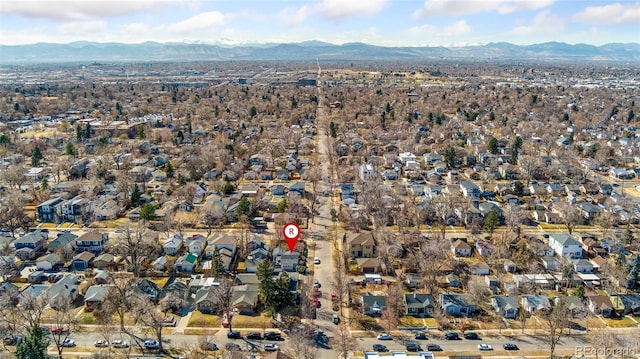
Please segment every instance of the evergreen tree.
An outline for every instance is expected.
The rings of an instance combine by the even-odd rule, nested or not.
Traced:
[[[77,125],[76,128],[76,139],[78,142],[82,141],[83,136],[83,132],[80,125]]]
[[[92,129],[90,123],[87,123],[85,127],[84,136],[86,139],[90,138],[92,133]]]
[[[337,126],[332,120],[330,123],[330,135],[332,138],[336,138],[337,136]]]
[[[213,276],[217,276],[221,275],[225,273],[224,264],[220,255],[218,247],[216,247],[212,255],[211,272]]]
[[[283,200],[278,203],[277,208],[277,212],[282,213],[284,213],[286,209],[288,204],[286,198],[283,199]]]
[[[137,128],[137,132],[136,137],[139,139],[145,139],[146,137],[145,130],[143,125],[139,125]]]
[[[454,148],[453,147],[449,147],[445,150],[444,157],[445,162],[449,168],[451,168],[455,167],[456,163],[456,152]]]
[[[67,142],[65,146],[65,151],[63,152],[67,155],[71,156],[75,156],[76,155],[76,151],[74,146],[72,142]]]
[[[142,192],[140,188],[137,183],[135,183],[131,195],[130,201],[130,205],[133,207],[138,206],[140,202],[141,198]]]
[[[627,245],[631,245],[633,242],[635,238],[634,237],[633,231],[629,228],[627,228],[624,233],[623,236],[623,240]]]
[[[231,183],[227,181],[223,187],[223,193],[227,195],[231,194],[234,192],[235,188],[232,183]]]
[[[145,203],[140,210],[140,214],[139,215],[140,219],[146,220],[148,221],[155,220],[156,218],[156,214],[155,212],[158,208],[156,204],[146,203]]]
[[[165,166],[165,170],[167,178],[173,178],[175,174],[174,171],[173,167],[170,161],[167,161],[166,165]]]
[[[498,141],[495,137],[491,137],[488,142],[487,145],[487,150],[492,154],[497,154],[498,152]]]
[[[45,190],[49,189],[48,179],[46,176],[42,178],[41,183],[40,185],[41,189]]]
[[[238,205],[236,209],[236,214],[239,219],[242,215],[245,215],[250,218],[252,217],[252,211],[250,202],[248,201],[246,197],[242,197],[238,203]]]
[[[43,156],[39,146],[36,145],[32,153],[31,162],[32,167],[37,167],[40,163],[40,162],[43,158]]]
[[[43,359],[48,358],[47,351],[48,341],[44,335],[42,328],[37,324],[32,327],[28,336],[16,346],[15,357],[18,359]]]
[[[491,234],[492,234],[499,225],[499,216],[496,210],[491,210],[486,217],[484,222],[483,229]]]

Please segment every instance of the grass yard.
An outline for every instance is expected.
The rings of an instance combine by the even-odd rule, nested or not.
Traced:
[[[603,318],[609,327],[614,328],[620,328],[635,327],[637,326],[635,322],[630,318],[625,316],[625,317],[619,319],[615,319]]]
[[[399,319],[399,326],[416,327],[420,327],[424,326],[424,322],[421,318],[417,318],[410,316],[404,316],[400,318]]]
[[[219,328],[221,325],[221,320],[219,316],[207,314],[204,314],[196,310],[194,310],[191,315],[187,327],[202,327]],[[235,323],[235,318],[234,321]]]
[[[167,283],[169,281],[170,277],[157,277],[155,278],[146,278],[148,279],[152,282],[156,284],[160,289],[164,288],[164,287]]]
[[[262,315],[254,316],[250,316],[237,314],[233,316],[231,324],[233,328],[272,328],[271,318]]]

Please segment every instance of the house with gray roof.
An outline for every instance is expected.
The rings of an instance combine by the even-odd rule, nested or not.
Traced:
[[[380,316],[387,307],[386,300],[386,296],[382,295],[374,295],[368,292],[367,292],[362,295],[361,300],[361,305],[363,314],[371,316]]]
[[[435,307],[435,303],[434,298],[432,294],[418,293],[410,293],[404,295],[404,304],[406,312],[405,314],[408,315],[421,318],[427,317],[431,317]]]
[[[460,316],[467,317],[473,314],[476,310],[476,308],[472,296],[467,294],[447,293],[441,293],[439,297],[440,306],[443,311],[447,314],[455,316]]]
[[[567,233],[549,233],[549,245],[560,257],[565,258],[569,257],[573,259],[577,259],[582,257],[582,244],[576,239],[572,236]]]
[[[101,285],[94,285],[89,287],[84,295],[84,299],[85,311],[90,312],[101,307],[102,304],[109,294],[114,287],[111,285],[99,284]]]
[[[520,306],[518,302],[518,298],[516,296],[500,295],[496,295],[491,299],[491,303],[496,312],[500,314],[504,318],[513,319],[517,317]]]
[[[544,310],[551,308],[551,303],[549,299],[546,295],[523,295],[521,298],[521,303],[523,308],[528,314],[532,314],[537,311]]]
[[[47,246],[50,251],[55,252],[73,252],[75,249],[75,241],[78,236],[68,231],[64,231],[57,234],[56,238],[49,242]]]

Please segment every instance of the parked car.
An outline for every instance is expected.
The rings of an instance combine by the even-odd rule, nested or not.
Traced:
[[[114,339],[116,340],[112,340],[111,345],[115,348],[127,348],[129,347],[129,343],[126,341],[119,339]]]
[[[158,341],[154,340],[146,340],[145,339],[144,344],[145,349],[159,349],[160,347]]]
[[[277,332],[267,332],[264,334],[264,338],[265,340],[278,341],[282,341],[285,339],[283,338],[282,338],[281,334]]]
[[[430,351],[442,351],[442,348],[437,344],[429,343],[431,344],[427,344],[427,350]]]
[[[267,351],[277,351],[279,349],[278,345],[270,343],[266,343],[265,345],[264,343],[264,350]]]
[[[519,350],[518,346],[512,343],[504,343],[503,346],[504,350]]]
[[[459,340],[460,338],[458,334],[459,333],[453,332],[448,332],[450,333],[446,333],[444,337],[445,340]]]
[[[482,343],[483,344],[478,344],[478,349],[482,351],[489,351],[493,350],[493,348],[492,346],[488,344]]]
[[[340,319],[338,315],[337,314],[333,314],[332,317],[332,321],[334,324],[338,324],[340,321]]]
[[[76,345],[76,344],[73,339],[67,338],[65,339],[60,341],[59,344],[63,347],[75,347]]]
[[[317,265],[321,264],[321,260],[317,257],[314,257],[314,264]]]
[[[50,330],[52,334],[69,334],[70,332],[71,331],[67,328],[59,327],[55,327],[57,328],[53,328]]]
[[[260,340],[262,339],[262,335],[258,332],[250,332],[252,333],[248,333],[246,336],[247,339]]]
[[[406,342],[405,345],[406,350],[409,351],[416,352],[421,350],[421,346],[416,343],[412,342]]]
[[[419,340],[426,340],[428,339],[425,333],[417,333],[414,335],[414,339]]]
[[[227,333],[227,338],[232,339],[242,339],[242,334],[241,336],[240,332],[234,331]]]
[[[7,336],[3,338],[3,344],[6,345],[16,345],[22,341],[23,339],[22,337],[18,336]]]
[[[108,342],[105,340],[99,339],[94,342],[94,346],[100,348],[108,347]]]
[[[393,338],[390,334],[386,333],[380,333],[377,337],[378,340],[393,340]]]
[[[240,351],[241,349],[240,345],[239,345],[235,343],[226,343],[225,345],[225,349],[229,351]]]
[[[470,340],[478,340],[480,339],[477,333],[471,332],[464,334],[464,338]]]
[[[376,343],[377,344],[373,344],[373,350],[377,352],[387,352],[389,351],[387,347],[384,345]]]
[[[320,282],[316,279],[315,281],[314,279],[314,288],[321,288],[321,286]]]
[[[200,347],[202,350],[211,351],[215,351],[219,350],[218,346],[214,343],[207,342],[203,342]]]

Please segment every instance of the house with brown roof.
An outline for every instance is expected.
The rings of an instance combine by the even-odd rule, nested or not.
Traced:
[[[382,271],[380,262],[378,258],[356,258],[356,262],[358,269],[361,273],[379,273]]]
[[[460,239],[456,239],[458,240],[453,241],[451,245],[451,247],[453,254],[457,257],[470,257],[473,253],[472,249],[470,245],[464,241]]]
[[[348,248],[352,258],[369,258],[374,257],[375,247],[375,241],[372,232],[360,232],[347,239]]]
[[[586,300],[588,308],[593,314],[597,315],[601,315],[607,318],[611,317],[614,313],[614,307],[611,300],[608,296],[587,296]]]

